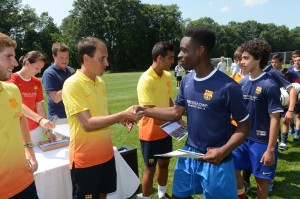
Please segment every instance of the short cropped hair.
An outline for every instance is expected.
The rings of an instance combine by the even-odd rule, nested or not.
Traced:
[[[282,58],[281,54],[274,54],[272,57],[272,59],[276,59],[281,62],[283,62],[283,56]]]
[[[268,42],[264,40],[254,39],[256,40],[251,40],[247,41],[241,45],[241,52],[247,52],[254,57],[255,60],[260,60],[259,65],[261,69],[265,68],[265,66],[267,66],[269,58],[271,51],[271,47],[268,43]]]
[[[57,56],[57,53],[60,52],[69,52],[69,48],[65,43],[61,42],[55,42],[54,44],[53,42],[52,49],[52,54],[55,56]]]
[[[17,46],[17,45],[16,41],[15,41],[5,34],[4,34],[0,32],[0,51],[4,51],[2,50],[7,47],[11,47],[16,48]]]
[[[212,30],[212,29],[201,27],[195,27],[197,28],[188,29],[184,34],[185,37],[190,37],[193,43],[194,43],[200,47],[201,46],[203,46],[206,50],[209,55],[215,45],[216,39],[215,31]]]
[[[83,64],[83,58],[84,54],[86,54],[91,57],[94,57],[94,55],[96,51],[97,45],[98,43],[102,43],[105,47],[106,46],[103,40],[99,39],[95,37],[87,37],[79,41],[79,42],[77,46],[78,56],[80,63]]]
[[[152,51],[152,57],[153,61],[157,61],[157,59],[159,55],[163,57],[164,57],[168,54],[168,50],[170,52],[174,52],[174,45],[171,43],[167,41],[163,41],[156,43],[153,48]]]

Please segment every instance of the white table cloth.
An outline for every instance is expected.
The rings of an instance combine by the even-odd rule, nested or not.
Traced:
[[[72,186],[69,167],[69,151],[68,147],[58,149],[45,152],[41,151],[38,147],[34,147],[35,154],[39,165],[37,172],[34,173],[36,186],[38,195],[40,199],[72,199]],[[139,179],[126,162],[122,157],[115,146],[114,151],[116,164],[117,178],[117,191],[108,195],[107,198],[110,199],[123,199],[128,198],[134,194],[138,187],[140,183]]]

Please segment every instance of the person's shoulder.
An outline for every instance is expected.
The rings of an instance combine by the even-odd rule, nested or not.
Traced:
[[[10,82],[1,82],[3,87],[5,90],[14,91],[19,91],[19,89],[14,83]]]

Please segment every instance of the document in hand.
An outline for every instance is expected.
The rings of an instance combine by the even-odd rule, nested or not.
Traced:
[[[176,150],[168,153],[162,154],[157,154],[153,156],[166,157],[180,157],[191,158],[195,158],[200,159],[198,158],[203,158],[204,154],[200,153],[193,152],[180,149],[178,149]]]
[[[164,131],[172,137],[179,141],[180,140],[184,138],[188,133],[186,127],[185,128],[181,126],[178,122],[168,122],[160,126]]]

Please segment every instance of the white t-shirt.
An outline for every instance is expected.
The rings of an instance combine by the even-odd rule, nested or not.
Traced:
[[[237,65],[239,64],[233,63],[231,65],[231,71],[232,71],[231,75],[233,75],[239,72],[240,70],[239,66]]]
[[[175,67],[175,71],[178,71],[176,73],[176,77],[181,76],[183,76],[183,72],[186,70],[182,67],[184,66],[178,65]]]
[[[226,62],[219,62],[217,66],[217,69],[223,72],[224,74],[225,72],[226,66]]]

